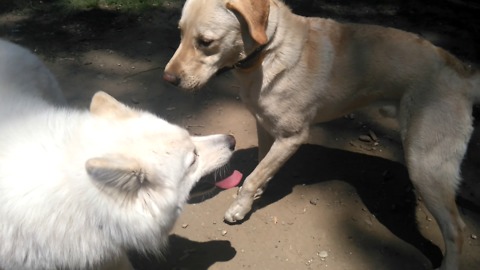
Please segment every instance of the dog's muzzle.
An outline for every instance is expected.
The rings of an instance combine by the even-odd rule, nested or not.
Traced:
[[[166,72],[164,72],[163,79],[168,82],[176,86],[178,86],[180,83],[180,78],[177,76],[173,74]]]

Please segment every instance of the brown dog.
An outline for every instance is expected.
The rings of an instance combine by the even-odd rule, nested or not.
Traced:
[[[257,121],[260,163],[246,180],[236,199],[224,215],[228,222],[240,221],[251,209],[254,199],[260,196],[267,183],[285,162],[307,139],[310,124],[332,120],[368,104],[379,103],[391,106],[400,124],[406,164],[412,181],[441,228],[445,243],[445,256],[440,269],[457,269],[462,245],[462,231],[464,227],[455,203],[456,189],[460,182],[460,166],[472,132],[472,104],[480,99],[480,75],[444,50],[413,34],[390,28],[369,25],[343,24],[327,19],[296,16],[280,0],[187,0],[179,23],[182,39],[178,49],[166,67],[164,77],[168,81],[186,89],[201,88],[219,69],[233,66],[242,86],[240,93],[242,99]]]

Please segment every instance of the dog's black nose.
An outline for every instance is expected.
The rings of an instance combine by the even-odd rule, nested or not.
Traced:
[[[232,135],[228,135],[227,137],[229,148],[229,149],[233,151],[235,149],[236,141],[235,137]]]
[[[180,83],[180,77],[179,79],[176,75],[166,72],[164,72],[163,79],[168,82],[176,86],[178,86]]]

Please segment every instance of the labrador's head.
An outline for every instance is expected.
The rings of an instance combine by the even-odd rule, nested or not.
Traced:
[[[187,0],[183,8],[179,26],[181,33],[181,42],[175,53],[165,68],[164,79],[169,82],[184,89],[193,90],[202,87],[220,69],[234,65],[257,47],[267,43],[266,29],[268,21],[269,9],[269,0]]]

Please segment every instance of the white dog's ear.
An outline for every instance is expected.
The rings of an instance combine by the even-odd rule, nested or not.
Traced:
[[[137,116],[138,114],[136,111],[123,104],[119,102],[114,98],[102,91],[98,91],[93,97],[90,106],[90,112],[95,115],[104,117],[115,118],[128,118]]]
[[[145,175],[140,165],[136,160],[127,158],[120,156],[112,156],[110,157],[104,157],[92,158],[86,161],[85,167],[89,176],[100,184],[128,192],[136,191],[141,188],[142,184],[146,181]]]
[[[270,0],[231,0],[227,2],[226,7],[231,10],[239,13],[245,20],[248,26],[250,34],[252,37],[258,44],[263,45],[268,42],[268,38],[266,33],[266,29],[268,24],[268,20],[270,5]]]

